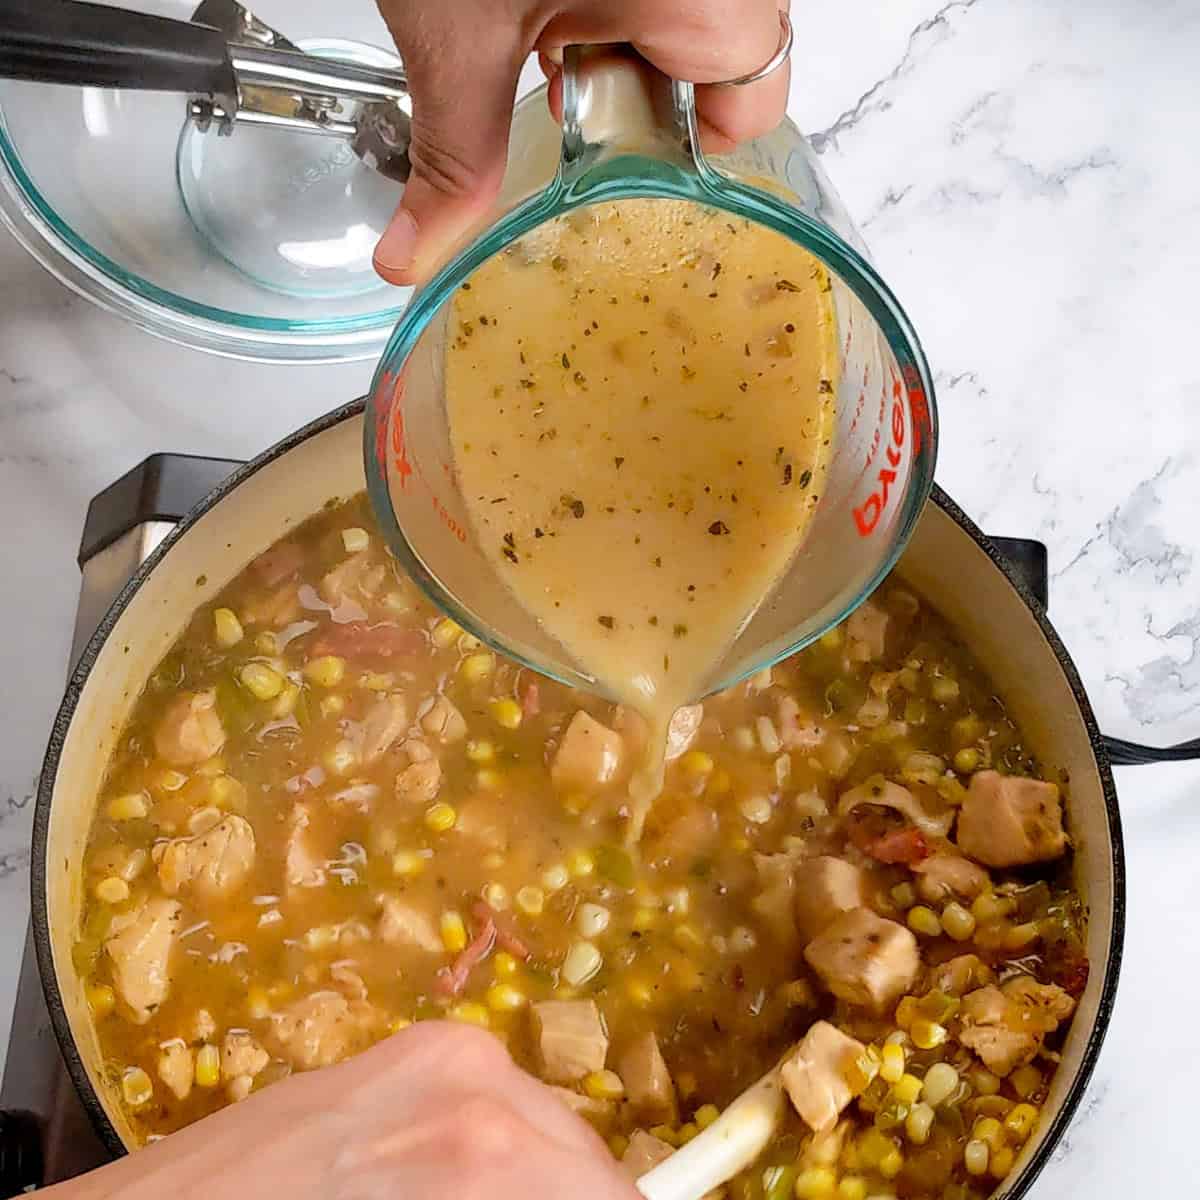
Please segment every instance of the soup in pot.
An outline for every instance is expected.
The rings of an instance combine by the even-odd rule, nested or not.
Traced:
[[[264,554],[200,611],[146,685],[113,756],[91,831],[74,965],[84,977],[109,1079],[141,1139],[162,1136],[287,1075],[332,1064],[416,1021],[444,1018],[483,1026],[599,1131],[634,1173],[673,1153],[782,1056],[789,1115],[763,1158],[724,1188],[730,1200],[983,1197],[1005,1176],[1040,1117],[1060,1043],[1087,977],[1059,783],[1031,758],[999,698],[947,624],[897,576],[821,642],[732,690],[679,710],[671,720],[664,785],[636,845],[625,844],[629,775],[643,752],[648,727],[638,714],[548,682],[501,659],[432,609],[391,559],[361,497],[326,509]]]

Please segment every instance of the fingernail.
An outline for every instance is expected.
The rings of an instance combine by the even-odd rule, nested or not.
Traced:
[[[415,257],[418,232],[417,225],[411,214],[406,209],[400,209],[394,216],[381,238],[374,252],[374,262],[377,270],[386,277],[390,274],[402,274],[412,267]]]

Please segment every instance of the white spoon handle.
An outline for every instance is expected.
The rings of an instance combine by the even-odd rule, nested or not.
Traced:
[[[712,1125],[636,1181],[636,1187],[647,1200],[699,1200],[711,1190],[727,1181],[755,1160],[773,1137],[782,1115],[783,1097],[778,1070],[774,1069],[732,1103]]]

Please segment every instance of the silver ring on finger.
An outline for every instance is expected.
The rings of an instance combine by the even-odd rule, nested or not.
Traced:
[[[770,60],[760,68],[750,73],[728,80],[718,81],[711,85],[724,87],[743,86],[757,82],[771,75],[788,61],[794,44],[794,31],[788,13],[781,9],[779,13],[781,36],[778,48]]]

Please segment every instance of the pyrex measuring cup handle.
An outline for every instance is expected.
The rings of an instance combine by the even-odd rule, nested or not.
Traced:
[[[8,0],[0,14],[0,77],[61,84],[209,94],[218,97],[236,97],[237,87],[224,36],[214,28],[123,9],[68,0]]]
[[[562,145],[561,174],[567,184],[603,161],[627,154],[656,159],[686,171],[705,174],[710,172],[701,149],[693,83],[668,78],[628,45],[573,45],[564,49],[562,81]]]

